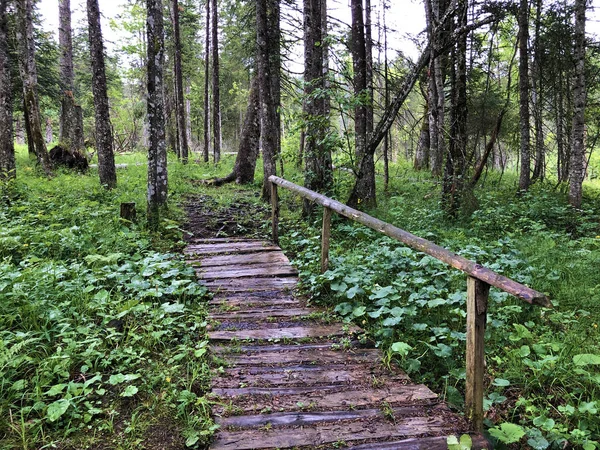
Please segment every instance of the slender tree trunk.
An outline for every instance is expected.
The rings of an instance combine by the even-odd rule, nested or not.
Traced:
[[[74,75],[70,0],[59,0],[59,38],[60,60],[60,75],[62,86],[62,91],[61,108],[59,130],[59,142],[70,151],[85,151],[83,128],[83,116],[81,107],[76,104],[74,96]]]
[[[9,0],[0,0],[0,181],[4,181],[8,179],[12,179],[16,177],[16,171],[13,128],[13,113],[10,66],[8,47],[8,30],[7,9]]]
[[[249,98],[245,118],[243,123],[239,146],[233,171],[225,177],[212,180],[207,183],[217,186],[234,181],[238,184],[248,184],[254,181],[255,170],[259,152],[260,127],[259,112],[260,107],[259,100],[258,77],[254,76],[251,83]]]
[[[275,158],[280,162],[280,176],[284,177],[284,169],[283,158],[281,158],[281,139],[282,135],[281,116],[281,41],[280,18],[280,7],[279,0],[275,1],[271,0],[269,6],[267,13],[268,27],[269,54],[271,69],[271,89],[273,100],[275,107],[275,125],[276,129],[275,134],[276,139],[275,148]]]
[[[304,55],[305,63],[304,80],[305,84],[304,93],[304,119],[306,126],[304,145],[305,174],[304,179],[304,187],[325,194],[331,187],[333,183],[331,151],[325,142],[329,127],[329,118],[326,108],[325,99],[326,91],[324,72],[323,37],[322,3],[327,0],[304,0]],[[313,206],[311,202],[303,201],[303,214],[306,216],[312,214]],[[322,95],[314,95],[320,91]]]
[[[452,73],[452,98],[450,143],[444,171],[442,190],[442,203],[445,210],[450,216],[455,217],[458,212],[464,188],[464,177],[466,162],[466,155],[467,133],[466,127],[467,119],[467,102],[466,93],[467,71],[466,59],[467,43],[467,35],[463,34],[458,40],[452,52],[453,56]],[[467,23],[468,0],[458,0],[458,28],[466,27]]]
[[[185,101],[185,128],[187,143],[188,143],[189,153],[193,152],[194,147],[193,136],[192,132],[191,111],[191,102],[190,97],[191,91],[191,87],[189,79],[186,82],[186,88],[185,92],[186,96]]]
[[[570,162],[569,169],[569,202],[573,207],[580,208],[582,201],[582,185],[585,175],[585,113],[586,91],[585,66],[585,22],[586,0],[575,0],[575,23],[574,44],[575,70],[573,84],[573,104],[574,102],[572,133]]]
[[[424,113],[422,120],[420,133],[414,160],[414,170],[423,170],[428,168],[429,162],[430,139],[429,120],[429,110],[427,100],[425,100]]]
[[[181,43],[180,34],[179,11],[179,4],[178,0],[172,0],[173,11],[174,43],[174,62],[176,101],[177,108],[176,109],[177,122],[178,126],[179,152],[183,164],[187,164],[189,155],[188,136],[186,130],[186,119],[185,100],[183,92],[183,82],[181,58]]]
[[[23,123],[21,120],[21,116],[17,115],[15,123],[15,135],[16,143],[19,145],[24,145],[25,143],[25,131],[23,127]],[[7,1],[9,0],[4,0]]]
[[[382,6],[384,42],[384,106],[386,110],[389,108],[390,100],[389,78],[388,55],[388,44],[386,18],[386,11],[388,7],[387,2],[384,0]],[[390,146],[390,133],[386,131],[383,147],[384,171],[384,191],[387,192],[389,184],[389,168]]]
[[[29,128],[28,143],[33,150],[41,167],[48,176],[52,174],[50,162],[42,130],[40,110],[37,95],[37,74],[35,58],[35,46],[33,36],[33,24],[32,20],[33,4],[32,0],[17,0],[17,18],[16,35],[19,48],[20,63],[19,65],[23,88],[23,93],[25,113]]]
[[[167,205],[167,191],[168,187],[164,113],[163,94],[164,41],[163,34],[163,21],[162,0],[147,0],[147,20],[146,24],[147,32],[147,67],[148,75],[147,79],[148,97],[147,108],[150,131],[150,144],[148,152],[148,175],[147,208],[148,222],[151,229],[158,229],[160,209]]]
[[[528,54],[529,22],[528,18],[529,10],[529,0],[520,0],[520,4],[518,17],[519,29],[519,88],[520,98],[519,102],[520,106],[520,166],[519,191],[527,191],[530,184],[530,161],[531,157],[530,144],[530,134],[529,89]]]
[[[352,53],[354,73],[354,95],[360,99],[355,107],[355,149],[358,165],[358,177],[356,181],[356,188],[348,201],[348,205],[355,208],[361,205],[365,207],[376,207],[374,153],[367,152],[367,146],[368,138],[367,134],[368,110],[364,97],[368,96],[367,81],[367,74],[366,45],[364,31],[362,0],[351,0],[352,20]]]
[[[259,97],[260,107],[259,111],[260,123],[260,144],[263,154],[263,168],[264,176],[263,181],[262,198],[269,202],[271,193],[269,176],[276,174],[276,167],[275,158],[277,151],[277,130],[276,107],[272,93],[272,61],[270,53],[272,45],[269,41],[269,11],[278,0],[256,0],[257,50]]]
[[[365,47],[366,69],[366,87],[368,96],[366,100],[367,104],[367,114],[366,127],[367,141],[369,140],[373,131],[374,121],[374,108],[373,110],[374,94],[373,67],[373,60],[372,49],[373,45],[372,34],[371,0],[365,0]]]
[[[105,68],[103,42],[100,20],[100,13],[97,0],[87,0],[87,9],[89,28],[89,39],[92,67],[92,84],[94,99],[95,113],[96,146],[98,157],[98,167],[100,183],[110,189],[116,187],[117,179],[114,159],[112,127],[111,127]]]
[[[218,30],[218,15],[217,0],[212,0],[212,75],[213,123],[213,152],[215,165],[220,161],[221,153],[221,122],[220,99],[220,90],[219,85],[220,81],[219,68]]]
[[[203,150],[204,162],[209,162],[210,144],[210,110],[209,89],[210,59],[210,10],[211,0],[206,0],[206,27],[205,31],[206,35],[205,40],[205,55],[204,100],[204,148]]]
[[[532,180],[544,179],[545,173],[545,152],[543,122],[543,92],[544,86],[542,73],[544,65],[542,58],[543,54],[540,43],[541,16],[542,10],[542,0],[536,0],[536,13],[534,51],[533,64],[532,97],[534,101],[535,146],[536,154]]]

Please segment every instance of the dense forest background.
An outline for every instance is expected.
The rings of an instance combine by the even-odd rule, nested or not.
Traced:
[[[277,174],[417,234],[550,296],[554,309],[535,308],[492,289],[486,333],[485,433],[500,448],[600,448],[598,320],[600,296],[600,158],[596,150],[600,134],[598,42],[588,30],[591,4],[583,0],[426,0],[410,3],[422,10],[423,30],[407,36],[399,26],[404,2],[357,0],[332,4],[325,1],[227,0],[68,1],[0,0],[0,448],[204,448],[216,428],[210,416],[210,371],[221,364],[207,352],[206,292],[179,253],[186,233],[183,204],[190,201],[222,235],[268,236],[264,201],[270,199],[269,175]],[[330,270],[319,273],[320,210],[283,192],[280,243],[301,273],[303,295],[348,321],[353,321],[415,380],[426,383],[460,411],[464,404],[465,293],[463,276],[434,260],[355,224],[333,218]],[[147,214],[119,218],[119,204],[136,202]],[[39,9],[55,14],[58,29],[50,33]]]

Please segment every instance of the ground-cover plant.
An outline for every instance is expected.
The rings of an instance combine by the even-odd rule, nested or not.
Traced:
[[[195,282],[195,274],[179,254],[167,250],[178,247],[182,232],[176,219],[182,214],[174,207],[162,222],[160,234],[152,235],[144,231],[143,206],[138,225],[121,221],[118,216],[120,201],[133,201],[144,206],[146,167],[129,163],[127,169],[119,169],[119,187],[111,192],[101,188],[93,168],[87,176],[60,171],[50,180],[40,177],[21,151],[16,182],[4,187],[0,212],[0,448],[85,448],[102,443],[109,448],[171,448],[184,445],[195,447],[205,441],[214,431],[205,394],[209,379],[209,363],[205,336],[207,291]],[[175,163],[170,173],[174,194],[173,203],[192,190],[187,180],[199,167],[183,167]]]
[[[500,447],[546,449],[571,447],[589,449],[600,448],[600,353],[597,346],[600,335],[598,331],[600,276],[597,269],[600,256],[599,214],[593,203],[587,202],[582,210],[573,210],[551,184],[536,185],[528,195],[515,197],[514,176],[506,173],[501,181],[491,175],[483,188],[474,193],[475,211],[454,221],[448,220],[438,205],[439,186],[427,176],[400,166],[390,187],[389,196],[379,195],[379,209],[369,211],[373,215],[435,242],[517,281],[549,294],[555,306],[552,310],[533,307],[500,291],[491,289],[486,338],[486,424],[490,438]],[[294,262],[300,269],[305,290],[312,299],[332,305],[341,316],[362,325],[385,352],[387,361],[396,360],[416,380],[426,383],[460,409],[464,401],[466,286],[465,276],[430,257],[416,252],[371,230],[343,219],[334,219],[330,268],[325,274],[319,274],[320,236],[319,220],[298,225],[296,212],[299,199],[283,192],[282,244],[295,256]],[[595,196],[593,186],[587,186],[587,198]]]

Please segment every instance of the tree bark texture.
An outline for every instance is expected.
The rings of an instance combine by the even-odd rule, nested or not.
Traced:
[[[251,83],[248,104],[242,128],[238,150],[233,170],[230,174],[222,178],[218,178],[213,180],[208,183],[217,186],[234,181],[238,184],[247,184],[253,182],[259,151],[260,128],[259,111],[260,107],[259,100],[258,77],[254,76]]]
[[[87,9],[89,29],[89,39],[92,68],[92,85],[95,109],[96,146],[98,157],[98,167],[100,183],[110,189],[115,187],[117,183],[116,171],[114,159],[112,127],[111,126],[104,57],[103,41],[100,20],[100,14],[98,0],[87,0]]]
[[[520,164],[519,191],[527,191],[529,187],[531,178],[530,171],[530,160],[531,158],[530,139],[529,84],[528,61],[529,57],[528,53],[529,25],[529,0],[520,0],[518,16],[519,34],[519,92],[520,130]]]
[[[542,11],[542,0],[536,0],[536,14],[533,64],[533,76],[532,91],[535,131],[535,163],[531,180],[544,179],[545,175],[545,156],[543,112],[544,88],[544,80],[543,71],[544,67],[543,54],[540,42],[541,19]]]
[[[445,97],[445,85],[444,62],[445,56],[442,51],[445,44],[445,27],[440,24],[448,6],[446,0],[425,0],[427,25],[432,55],[429,70],[430,81],[429,88],[429,100],[430,164],[432,175],[438,177],[442,175],[444,157],[446,152]]]
[[[276,106],[272,93],[272,61],[270,53],[272,45],[269,41],[269,19],[269,10],[273,10],[274,4],[279,0],[257,0],[256,5],[257,40],[257,50],[258,80],[259,88],[260,144],[263,154],[263,167],[264,175],[262,197],[265,201],[269,201],[271,193],[269,176],[276,174],[275,158],[277,151],[278,134],[276,115]]]
[[[19,66],[23,87],[24,109],[29,131],[28,136],[28,144],[35,154],[39,164],[47,175],[52,175],[51,164],[48,155],[41,124],[41,117],[37,93],[37,74],[35,56],[35,46],[33,36],[33,24],[32,20],[33,4],[33,0],[19,0],[16,2],[17,8],[17,17],[16,36],[19,49],[19,54],[20,62]]]
[[[267,12],[269,52],[269,56],[271,68],[271,89],[273,100],[275,107],[275,125],[276,129],[275,134],[276,141],[275,146],[275,159],[279,160],[281,176],[284,176],[284,167],[283,160],[280,155],[281,153],[281,57],[281,40],[280,17],[280,7],[279,0],[275,1],[273,0],[269,2],[269,7]]]
[[[82,110],[80,106],[76,104],[74,96],[74,80],[73,57],[72,34],[70,0],[59,0],[59,39],[60,61],[60,74],[62,93],[60,118],[59,127],[59,143],[70,151],[84,151],[83,116]]]
[[[183,87],[183,81],[181,59],[181,43],[180,34],[179,11],[179,4],[178,0],[172,0],[173,14],[174,40],[174,64],[176,95],[176,109],[179,149],[179,154],[183,164],[187,164],[189,155],[188,138],[186,124],[186,116],[185,101]]]
[[[367,109],[366,128],[367,142],[373,132],[374,122],[374,91],[373,68],[373,57],[372,53],[373,43],[372,35],[371,0],[365,0],[365,39],[366,87],[368,96],[365,100]]]
[[[167,173],[164,108],[162,91],[163,87],[164,47],[162,0],[147,0],[147,20],[146,24],[147,38],[147,69],[148,73],[147,82],[148,95],[147,110],[150,132],[150,143],[148,153],[148,178],[147,201],[147,213],[149,226],[153,229],[158,229],[160,209],[166,205],[168,184]]]
[[[354,74],[354,94],[357,100],[354,113],[355,131],[355,150],[358,166],[358,173],[355,192],[350,197],[348,201],[349,206],[354,207],[361,205],[365,207],[376,207],[375,169],[374,164],[374,154],[367,151],[368,137],[367,133],[368,111],[366,98],[368,97],[367,80],[367,70],[366,47],[364,28],[362,0],[351,0],[352,22],[352,54]]]
[[[464,178],[466,162],[467,131],[466,127],[468,114],[466,90],[467,86],[467,67],[466,63],[467,51],[467,35],[463,33],[457,41],[452,51],[453,60],[452,69],[452,86],[451,90],[452,96],[451,123],[449,146],[445,164],[442,188],[442,205],[448,214],[453,217],[457,216],[464,187]],[[468,0],[458,0],[457,23],[458,28],[466,27],[467,21]]]
[[[219,86],[220,82],[219,65],[218,30],[218,15],[217,0],[211,0],[212,4],[212,59],[212,97],[213,141],[213,156],[215,164],[220,161],[221,153],[221,121],[220,98],[220,90]]]
[[[303,104],[304,110],[305,133],[304,140],[304,159],[305,163],[304,180],[304,186],[311,190],[327,194],[333,183],[331,149],[327,144],[326,139],[329,129],[329,116],[326,109],[325,97],[327,92],[325,84],[324,70],[323,39],[322,3],[327,0],[304,0],[304,58],[305,62],[304,81],[304,91],[305,99]],[[304,199],[303,206],[303,214],[308,215],[312,212],[313,206],[312,202]]]
[[[206,4],[205,13],[206,11],[205,38],[205,50],[204,93],[204,141],[203,156],[204,162],[209,162],[210,144],[210,106],[209,93],[210,55],[210,10],[211,0],[205,0]]]
[[[16,177],[16,171],[13,130],[13,111],[9,56],[8,51],[8,30],[7,9],[9,0],[0,0],[0,181],[11,179]]]
[[[585,67],[585,20],[586,0],[575,0],[575,23],[574,44],[575,70],[573,84],[573,100],[574,104],[570,161],[569,168],[569,203],[573,206],[577,208],[581,207],[582,199],[582,185],[585,175],[586,166],[585,157],[585,114],[586,92]]]

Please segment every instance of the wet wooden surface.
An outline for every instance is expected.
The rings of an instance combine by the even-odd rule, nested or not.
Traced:
[[[447,449],[446,436],[470,433],[462,417],[454,413],[426,386],[412,383],[408,376],[397,368],[384,365],[382,351],[359,344],[361,329],[334,320],[330,312],[308,307],[303,299],[293,295],[298,281],[295,270],[278,247],[264,240],[215,239],[195,239],[185,250],[188,262],[193,265],[199,278],[215,295],[210,302],[209,331],[212,352],[225,362],[222,368],[216,370],[211,395],[215,419],[221,427],[209,449],[326,449],[335,448],[374,449]],[[473,449],[491,448],[482,436],[473,433]]]

